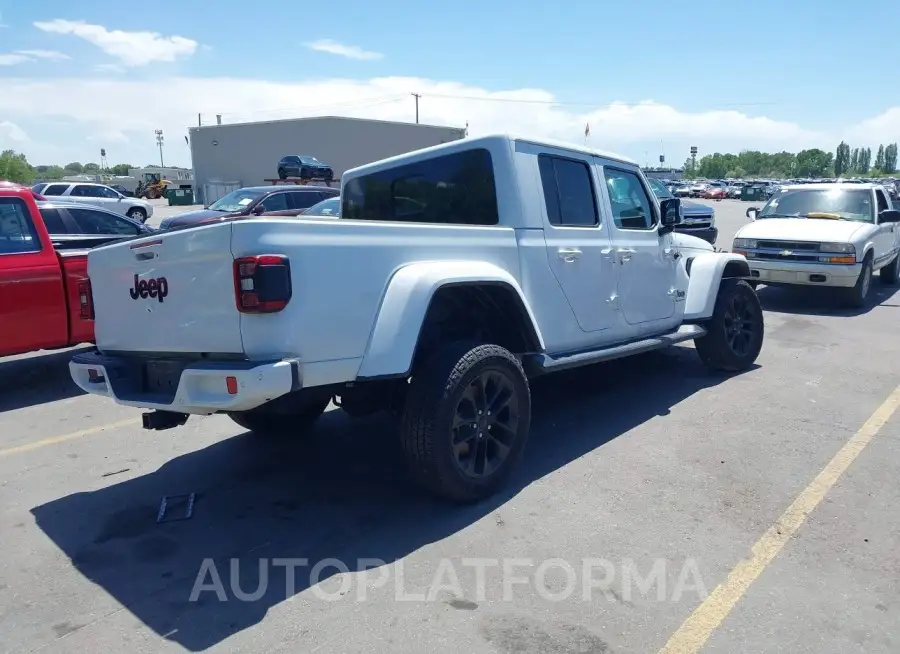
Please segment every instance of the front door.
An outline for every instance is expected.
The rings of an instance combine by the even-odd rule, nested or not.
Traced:
[[[883,266],[892,260],[900,242],[900,226],[896,223],[881,223],[878,227],[878,232],[875,238],[875,266]],[[885,194],[880,189],[876,189],[876,216],[881,212],[890,208],[891,206]]]
[[[616,271],[615,260],[608,229],[600,219],[598,179],[590,155],[582,158],[568,154],[564,156],[547,153],[538,154],[539,168],[545,202],[544,234],[549,265],[570,305],[580,327],[585,332],[596,332],[616,325],[618,316],[615,309]]]
[[[613,239],[618,266],[618,295],[623,316],[629,324],[653,327],[653,323],[669,322],[675,315],[675,302],[680,299],[675,286],[677,252],[670,238],[658,234],[659,221],[658,210],[645,183],[636,171],[605,165],[603,169],[605,192],[611,208]]]

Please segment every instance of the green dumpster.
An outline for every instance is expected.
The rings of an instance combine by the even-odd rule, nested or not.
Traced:
[[[767,199],[767,194],[764,185],[749,185],[742,188],[740,200],[745,201],[750,201],[765,202]]]
[[[194,194],[192,189],[173,189],[169,188],[166,192],[169,206],[188,206],[194,204]]]

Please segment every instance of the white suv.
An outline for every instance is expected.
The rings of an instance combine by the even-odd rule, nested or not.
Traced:
[[[32,188],[38,193],[50,199],[56,199],[93,205],[112,211],[143,223],[153,214],[153,208],[151,204],[140,199],[128,197],[105,185],[97,183],[87,183],[54,182],[37,185]]]

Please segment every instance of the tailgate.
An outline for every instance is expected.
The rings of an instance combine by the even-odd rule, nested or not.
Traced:
[[[129,240],[92,250],[87,259],[94,303],[96,344],[101,351],[164,353],[242,353],[240,315],[236,309],[230,222],[155,234],[136,240]]]

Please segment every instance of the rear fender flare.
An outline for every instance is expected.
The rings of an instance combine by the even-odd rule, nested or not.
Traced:
[[[363,379],[405,376],[409,374],[422,326],[434,294],[443,287],[450,285],[486,283],[504,285],[517,293],[542,350],[544,342],[533,313],[519,284],[509,272],[493,264],[475,261],[454,262],[426,262],[410,264],[398,269],[391,278],[381,303],[357,377]]]
[[[694,256],[692,260],[685,304],[684,320],[689,321],[710,318],[713,313],[722,278],[750,278],[750,268],[745,257],[737,254],[725,252],[710,252]]]

